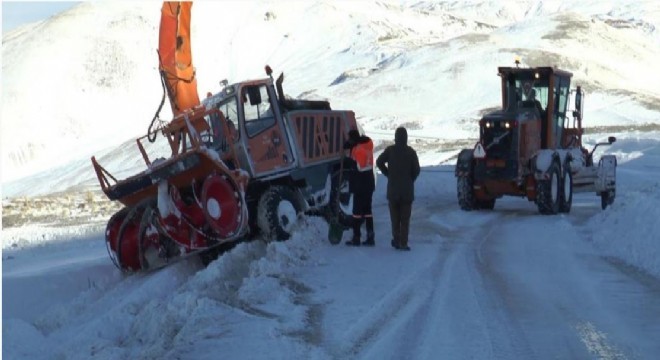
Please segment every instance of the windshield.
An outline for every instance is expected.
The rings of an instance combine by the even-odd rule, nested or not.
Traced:
[[[217,105],[219,109],[222,112],[227,120],[232,122],[235,125],[237,125],[238,117],[238,111],[236,97],[232,96],[227,98]]]
[[[239,140],[240,134],[236,129],[237,119],[237,103],[235,95],[225,99],[219,103],[214,105],[218,109],[222,112],[226,121],[226,125],[222,123],[222,118],[219,113],[215,112],[204,117],[209,126],[209,131],[201,133],[202,139],[206,145],[220,151],[227,151],[227,146]]]
[[[524,106],[527,107],[537,107],[540,112],[547,110],[549,94],[548,92],[549,82],[547,78],[537,77],[539,74],[531,73],[524,73],[510,74],[506,83],[505,104],[509,104],[507,108]],[[508,97],[515,97],[510,99]]]

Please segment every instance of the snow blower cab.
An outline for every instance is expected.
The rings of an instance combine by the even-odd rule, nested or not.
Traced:
[[[102,188],[110,200],[120,201],[126,207],[110,218],[106,233],[106,243],[112,259],[120,269],[132,271],[158,268],[182,256],[207,250],[221,245],[259,236],[266,240],[285,240],[290,237],[299,216],[306,212],[323,215],[331,219],[340,219],[346,226],[351,216],[347,181],[339,183],[344,142],[350,129],[357,127],[353,111],[332,111],[327,101],[288,100],[278,96],[271,78],[228,84],[219,93],[209,95],[198,107],[181,113],[165,127],[137,139],[137,145],[146,166],[139,173],[119,181],[92,157],[92,162]],[[155,137],[156,132],[164,134],[160,138],[166,140],[169,157],[153,159],[148,152],[146,139]]]
[[[539,212],[543,214],[553,214],[570,211],[573,192],[594,192],[600,196],[603,209],[614,201],[616,158],[612,155],[603,155],[596,167],[593,162],[593,152],[582,147],[582,120],[584,93],[579,86],[574,90],[570,90],[571,73],[551,67],[524,68],[516,67],[500,67],[498,75],[501,79],[502,109],[484,115],[479,124],[480,138],[474,149],[464,149],[459,154],[456,167],[458,201],[462,210],[493,209],[496,199],[504,195],[523,196],[537,204]],[[568,110],[571,92],[575,94],[575,108],[570,114]],[[611,136],[606,143],[600,143],[595,146],[610,144],[616,140]]]

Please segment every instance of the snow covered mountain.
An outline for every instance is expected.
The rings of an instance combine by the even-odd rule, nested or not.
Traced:
[[[218,90],[220,79],[234,81],[262,77],[265,63],[286,74],[285,90],[290,96],[329,99],[334,108],[354,109],[362,125],[376,138],[391,139],[393,129],[404,123],[413,135],[430,141],[430,148],[449,147],[457,139],[475,138],[479,112],[499,105],[499,90],[495,67],[511,65],[516,55],[529,65],[555,65],[573,72],[589,94],[586,104],[586,127],[611,126],[657,129],[659,123],[660,73],[654,68],[660,53],[660,5],[653,1],[624,1],[608,4],[598,1],[480,1],[460,2],[448,1],[314,2],[243,1],[239,2],[198,2],[192,8],[192,43],[200,93]],[[160,3],[140,2],[86,2],[51,18],[2,35],[2,173],[3,195],[9,196],[62,191],[82,183],[91,188],[95,180],[88,159],[91,154],[109,153],[123,143],[133,147],[131,139],[144,134],[162,96],[156,57]],[[40,186],[44,181],[17,180],[29,174],[59,166],[60,178],[57,186]],[[117,162],[131,161],[132,151],[116,150],[129,155],[113,154]],[[423,159],[426,164],[437,164],[441,159],[431,154]],[[160,116],[169,118],[167,105]]]

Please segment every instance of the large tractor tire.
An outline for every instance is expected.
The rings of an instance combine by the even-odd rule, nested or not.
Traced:
[[[336,223],[346,228],[350,227],[352,224],[352,212],[353,200],[352,195],[349,191],[349,185],[348,172],[345,170],[343,176],[341,176],[341,184],[339,183],[340,179],[340,174],[338,170],[332,174],[331,185],[331,193],[326,213],[329,222]]]
[[[455,172],[457,177],[457,195],[460,208],[465,211],[475,210],[480,208],[474,193],[474,180],[473,151],[470,149],[463,149],[459,154],[457,160]]]
[[[560,171],[558,162],[553,161],[548,170],[549,178],[537,181],[537,193],[536,202],[538,209],[541,214],[549,215],[558,214],[560,207],[560,198],[561,192],[560,188],[561,180]]]
[[[462,210],[467,211],[475,210],[479,208],[477,201],[474,194],[473,181],[471,175],[466,176],[459,176],[457,179],[457,191],[458,201],[459,205]]]
[[[569,213],[571,209],[572,205],[573,189],[573,179],[570,167],[570,161],[566,161],[565,165],[563,167],[563,174],[561,178],[560,194],[559,213]]]
[[[457,178],[457,192],[459,205],[463,211],[480,210],[493,210],[496,202],[496,198],[485,200],[479,200],[475,197],[472,177],[471,176],[462,176]]]
[[[298,216],[303,210],[303,200],[297,192],[290,186],[270,186],[261,196],[259,202],[257,212],[257,224],[264,237],[268,241],[281,241],[289,239]]]

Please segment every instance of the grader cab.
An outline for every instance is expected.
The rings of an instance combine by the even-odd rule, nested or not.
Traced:
[[[541,214],[566,213],[570,211],[574,192],[594,192],[600,197],[603,210],[614,201],[616,182],[616,158],[612,155],[603,155],[597,165],[593,163],[594,150],[589,151],[582,146],[583,129],[582,124],[584,93],[580,87],[570,90],[572,73],[550,67],[523,68],[517,67],[500,67],[498,73],[501,79],[502,109],[487,114],[479,121],[480,139],[473,149],[464,149],[459,154],[456,166],[458,201],[462,210],[493,209],[497,199],[505,195],[520,196],[535,202]],[[573,112],[568,111],[571,93],[575,96]],[[610,136],[607,143],[600,143],[595,146],[612,144],[616,139]]]

